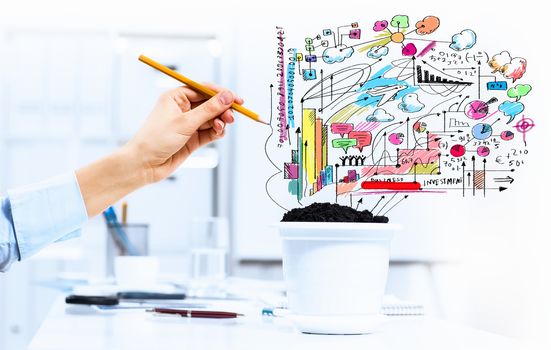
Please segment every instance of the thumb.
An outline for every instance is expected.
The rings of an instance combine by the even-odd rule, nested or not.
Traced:
[[[192,126],[197,130],[201,125],[218,116],[231,107],[231,105],[234,101],[234,96],[231,91],[226,90],[220,92],[208,100],[197,107],[188,112],[188,117],[191,122]]]

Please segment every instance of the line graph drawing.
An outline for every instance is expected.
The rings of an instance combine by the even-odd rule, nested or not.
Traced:
[[[477,46],[477,33],[471,28],[458,28],[454,32],[442,33],[440,18],[430,15],[414,19],[401,13],[384,19],[308,28],[310,36],[287,32],[277,26],[277,69],[270,85],[271,97],[271,133],[265,144],[266,155],[275,169],[266,183],[266,190],[271,199],[282,208],[288,209],[316,202],[333,202],[357,207],[364,196],[372,196],[373,207],[385,211],[401,203],[410,195],[446,194],[480,198],[500,193],[512,186],[515,170],[524,166],[528,148],[527,136],[536,124],[528,108],[532,86],[523,78],[527,68],[527,60],[507,50],[488,52]]]

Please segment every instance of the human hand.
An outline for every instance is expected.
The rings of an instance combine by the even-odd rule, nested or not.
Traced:
[[[95,216],[120,199],[137,189],[150,183],[162,180],[168,176],[196,149],[220,138],[224,135],[225,126],[235,120],[230,106],[234,102],[242,104],[243,100],[229,91],[210,84],[205,85],[219,93],[211,99],[186,87],[181,87],[168,91],[161,95],[155,107],[142,127],[130,141],[120,149],[109,155],[77,170],[76,175],[89,218]]]
[[[242,104],[243,100],[230,91],[211,84],[204,84],[219,94],[210,98],[187,87],[180,87],[163,93],[145,123],[132,139],[123,147],[128,151],[127,154],[137,156],[145,171],[146,179],[148,183],[160,181],[168,176],[193,152],[200,147],[219,139],[224,136],[226,125],[234,121],[233,111],[229,108],[233,102]]]

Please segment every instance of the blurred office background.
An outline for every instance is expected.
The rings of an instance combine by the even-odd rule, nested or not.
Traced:
[[[300,34],[305,22],[362,20],[356,11],[341,9],[331,14],[297,4],[294,12],[275,7],[269,11],[253,4],[213,2],[203,7],[179,1],[164,0],[142,5],[132,1],[43,1],[2,2],[0,40],[0,190],[37,181],[83,165],[110,152],[128,140],[144,120],[161,92],[178,84],[136,61],[140,52],[177,69],[200,81],[212,81],[235,90],[245,98],[248,108],[269,115],[269,85],[273,80],[275,61],[275,24]],[[521,33],[509,32],[507,38],[495,35],[495,28],[486,23],[491,7],[461,14],[432,6],[433,12],[451,25],[478,30],[479,45],[504,46],[529,58],[528,75],[535,86],[530,107],[537,115],[537,128],[530,135],[530,163],[517,175],[514,189],[478,202],[452,198],[445,204],[414,200],[394,211],[393,220],[405,226],[395,238],[387,293],[424,304],[428,314],[509,336],[542,337],[548,299],[543,299],[549,274],[545,260],[550,241],[539,236],[547,229],[543,222],[548,206],[548,190],[536,181],[546,172],[544,138],[551,130],[537,99],[543,99],[543,81],[539,90],[537,69],[545,65],[535,46],[527,45]],[[160,258],[162,274],[185,277],[189,272],[190,235],[195,221],[216,217],[227,223],[229,259],[228,270],[231,275],[275,280],[282,279],[279,243],[276,230],[269,225],[280,220],[282,212],[265,197],[264,181],[272,172],[262,149],[269,130],[240,116],[229,129],[225,139],[199,152],[169,179],[128,196],[130,222],[149,224],[150,254]],[[0,349],[23,349],[44,319],[53,300],[61,293],[66,280],[98,281],[105,277],[106,232],[103,218],[95,218],[84,228],[82,238],[54,245],[29,260],[12,266],[10,272],[0,275]],[[400,11],[419,16],[428,15],[419,9],[368,5],[388,17]],[[528,22],[532,15],[528,10],[521,10],[506,21]]]

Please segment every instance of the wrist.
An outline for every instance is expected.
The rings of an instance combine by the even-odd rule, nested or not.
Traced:
[[[100,213],[108,207],[133,191],[150,183],[150,174],[139,157],[139,153],[129,147],[125,146],[104,158],[97,161],[76,171],[76,175],[89,217],[92,217]]]
[[[141,187],[145,186],[154,182],[151,170],[141,156],[142,152],[140,152],[139,148],[129,143],[115,151],[111,156],[114,166],[121,172],[122,180],[131,191]]]

